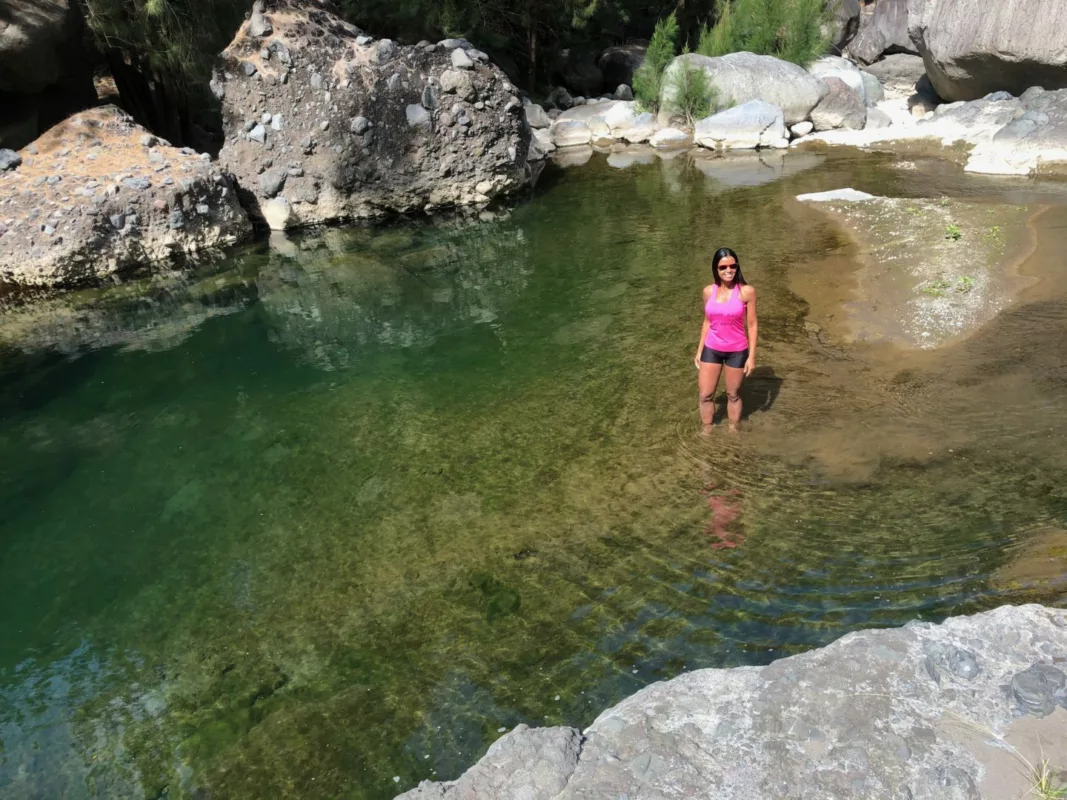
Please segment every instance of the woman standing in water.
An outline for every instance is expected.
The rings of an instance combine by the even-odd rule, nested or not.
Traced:
[[[758,330],[756,308],[756,290],[744,280],[736,252],[724,247],[715,252],[712,261],[714,283],[703,289],[704,319],[694,362],[699,371],[698,381],[700,414],[705,434],[711,432],[714,412],[713,399],[721,373],[724,369],[729,429],[735,432],[741,419],[742,405],[739,392],[743,379],[754,370]]]

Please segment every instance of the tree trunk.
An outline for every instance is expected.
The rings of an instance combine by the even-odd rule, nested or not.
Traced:
[[[535,92],[536,86],[537,64],[537,39],[536,22],[531,18],[528,31],[528,57],[529,61],[528,82],[528,90],[531,94]]]

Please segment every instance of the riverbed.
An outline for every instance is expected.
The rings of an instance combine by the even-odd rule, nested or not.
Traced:
[[[593,157],[578,169],[546,168],[531,196],[512,209],[479,217],[336,229],[247,247],[210,266],[12,307],[0,318],[0,587],[0,783],[9,797],[390,797],[422,780],[455,777],[516,723],[582,725],[637,688],[694,668],[760,664],[830,642],[849,630],[978,611],[1011,601],[1067,602],[1066,494],[1067,374],[1067,187],[1063,183],[974,177],[945,162],[858,153],[796,154],[775,162]],[[869,322],[875,250],[827,213],[795,202],[796,194],[846,187],[892,197],[956,201],[1006,211],[990,259],[990,316],[926,349]],[[759,366],[742,391],[746,415],[742,435],[700,436],[693,358],[711,252],[731,245],[760,296]]]

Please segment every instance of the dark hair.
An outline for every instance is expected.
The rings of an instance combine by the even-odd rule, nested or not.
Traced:
[[[738,266],[735,274],[735,284],[739,286],[748,284],[743,276],[741,269],[740,261],[736,253],[732,249],[725,247],[721,247],[715,252],[712,259],[713,280],[716,285],[722,285],[720,274],[718,268],[719,262],[724,258],[728,256],[732,257]]]

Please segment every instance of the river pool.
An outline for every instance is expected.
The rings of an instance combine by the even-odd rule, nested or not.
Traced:
[[[379,798],[461,772],[516,723],[581,725],[640,686],[697,668],[760,664],[830,642],[850,630],[983,610],[1005,602],[1067,603],[1067,268],[1067,191],[1062,184],[969,177],[948,163],[839,152],[708,164],[685,156],[639,164],[597,155],[579,169],[547,168],[530,198],[496,217],[346,228],[243,248],[213,267],[10,307],[0,319],[0,793],[5,797]],[[1032,207],[1037,249],[988,268],[1021,270],[1014,304],[969,336],[927,352],[841,335],[831,319],[854,263],[855,241],[794,195],[844,186],[897,197],[949,197]],[[693,358],[711,252],[722,244],[735,248],[760,297],[759,368],[743,389],[746,419],[741,435],[700,436]]]

